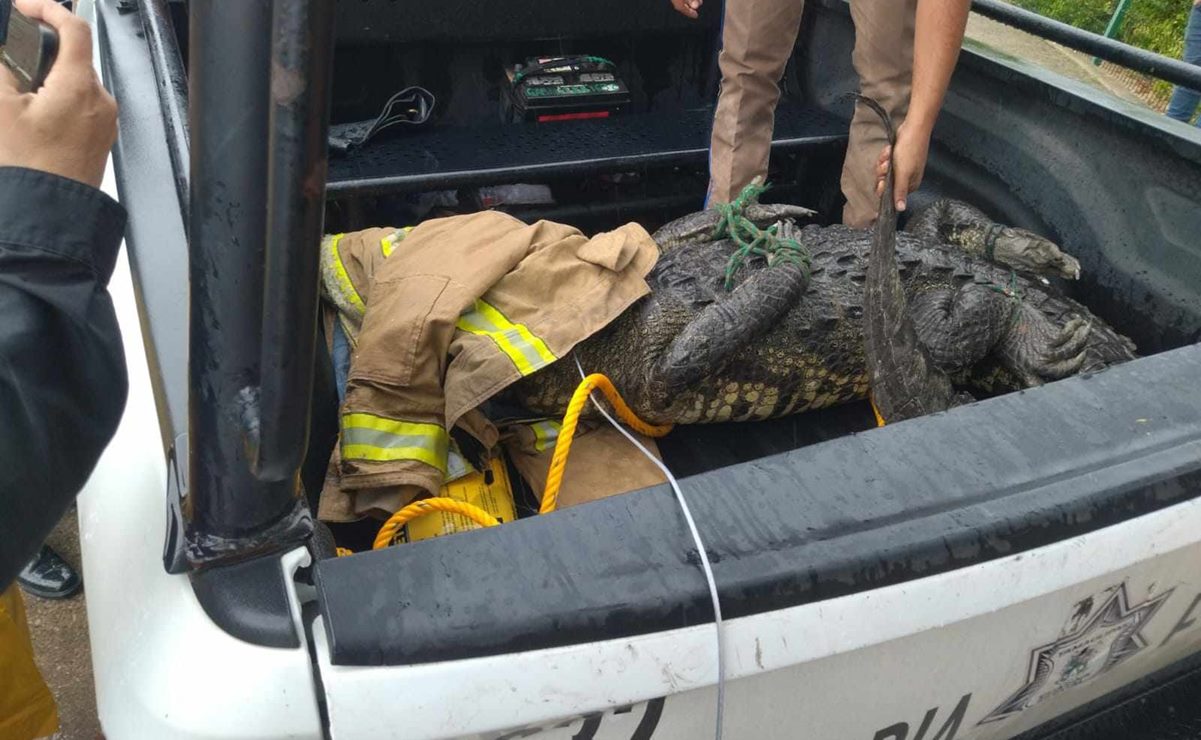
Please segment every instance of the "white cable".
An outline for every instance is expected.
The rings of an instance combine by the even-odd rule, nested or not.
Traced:
[[[717,698],[715,739],[721,740],[723,735],[724,700],[725,696],[724,645],[724,635],[723,620],[717,588],[711,564],[703,541],[696,526],[688,504],[675,477],[665,464],[648,450],[641,442],[611,416],[597,400],[591,392],[589,398],[596,408],[610,423],[664,473],[675,495],[699,554],[702,568],[708,587],[715,618],[717,657]],[[587,377],[577,356],[572,354],[582,380]]]

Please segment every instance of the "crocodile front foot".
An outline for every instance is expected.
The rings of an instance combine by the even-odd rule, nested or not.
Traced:
[[[1058,246],[1049,240],[1026,230],[1008,227],[1003,227],[995,238],[993,250],[995,261],[1018,270],[1040,275],[1055,276],[1066,279],[1074,280],[1079,278],[1081,270],[1078,260],[1062,251]]]
[[[744,215],[759,228],[764,229],[779,221],[798,221],[812,218],[818,215],[816,211],[802,206],[783,204],[766,204],[752,203],[745,208]]]
[[[1063,252],[1056,244],[1034,232],[993,222],[988,216],[972,205],[951,199],[941,199],[916,212],[906,227],[906,231],[927,239],[938,241],[957,247],[972,255],[1027,273],[1074,280],[1080,277],[1080,263],[1073,257]]]

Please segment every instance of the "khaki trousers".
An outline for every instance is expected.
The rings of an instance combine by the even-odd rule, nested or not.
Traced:
[[[755,177],[766,177],[780,82],[797,40],[804,0],[725,0],[723,46],[719,57],[722,85],[712,130],[709,202],[729,202]],[[907,113],[911,94],[916,0],[850,0],[856,34],[853,63],[860,80],[860,92],[882,104],[899,127]],[[849,146],[840,184],[848,202],[843,215],[844,223],[857,227],[869,226],[878,212],[878,199],[875,194],[875,164],[887,138],[880,120],[868,108],[857,104],[850,131]]]

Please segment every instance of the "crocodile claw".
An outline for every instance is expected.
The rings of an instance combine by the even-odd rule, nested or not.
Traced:
[[[1016,309],[1020,312],[1011,330],[1003,341],[1000,350],[1002,361],[1030,387],[1041,385],[1044,381],[1060,379],[1079,372],[1088,356],[1086,349],[1092,328],[1091,323],[1079,318],[1074,318],[1061,327],[1057,326],[1039,312],[1023,304]]]
[[[1053,242],[1032,232],[1016,228],[1006,227],[1001,229],[995,244],[995,261],[1025,272],[1062,278],[1072,280],[1078,279],[1081,273],[1080,263],[1077,259],[1065,253]]]
[[[760,204],[756,203],[748,206],[743,214],[759,228],[763,229],[778,221],[801,220],[812,218],[818,215],[816,211],[800,206],[784,204]]]
[[[723,219],[722,213],[716,206],[706,210],[689,214],[666,224],[651,235],[663,254],[687,244],[708,242],[714,240]],[[748,202],[742,214],[759,229],[765,229],[778,222],[810,219],[818,215],[816,211],[805,207],[786,204],[761,204],[757,202]]]

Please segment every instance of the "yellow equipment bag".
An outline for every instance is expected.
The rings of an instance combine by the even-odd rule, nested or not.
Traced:
[[[28,740],[49,736],[58,731],[59,723],[56,704],[34,661],[32,645],[23,603],[18,587],[14,584],[0,595],[0,740]]]
[[[474,472],[445,484],[440,492],[441,497],[469,504],[488,513],[500,523],[510,522],[516,519],[516,512],[510,479],[504,461],[498,457],[491,461],[491,475]],[[478,524],[462,514],[445,511],[437,511],[412,519],[398,533],[397,542],[414,542],[478,528]]]

